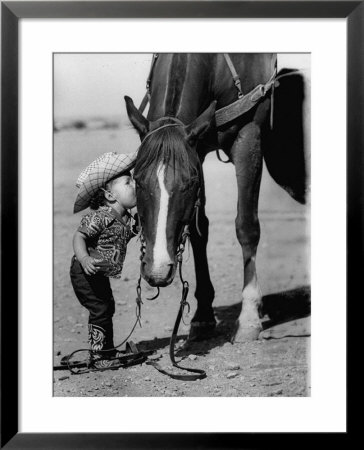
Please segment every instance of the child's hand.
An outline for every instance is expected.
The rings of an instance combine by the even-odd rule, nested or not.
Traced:
[[[94,258],[93,258],[90,256],[86,256],[81,259],[81,264],[84,270],[87,275],[93,275],[97,273],[97,269],[95,265],[94,264]]]

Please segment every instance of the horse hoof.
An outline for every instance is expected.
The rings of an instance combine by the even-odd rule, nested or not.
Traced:
[[[188,340],[189,342],[198,341],[204,340],[210,338],[215,330],[216,326],[216,322],[192,322],[190,328],[190,330]]]
[[[260,333],[262,330],[262,326],[259,324],[255,324],[245,325],[244,327],[237,321],[232,337],[232,342],[235,343],[240,343],[251,342],[257,340],[258,340]]]

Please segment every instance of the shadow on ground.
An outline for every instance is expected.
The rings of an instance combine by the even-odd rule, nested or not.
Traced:
[[[287,291],[271,294],[263,297],[262,312],[263,318],[262,322],[263,330],[262,338],[268,339],[292,336],[309,336],[308,327],[297,326],[297,320],[310,317],[311,307],[311,291],[309,285]],[[215,330],[206,340],[191,342],[187,340],[188,335],[184,334],[178,335],[176,342],[181,340],[185,341],[184,345],[178,349],[177,354],[180,357],[188,356],[192,352],[195,354],[205,354],[215,347],[221,347],[226,343],[231,341],[235,330],[236,322],[240,314],[242,306],[240,302],[232,305],[217,307],[213,309],[218,322]],[[163,349],[169,345],[170,338],[157,338],[147,341],[142,341],[138,343],[141,349],[156,351]],[[285,324],[282,332],[275,333],[275,326]]]

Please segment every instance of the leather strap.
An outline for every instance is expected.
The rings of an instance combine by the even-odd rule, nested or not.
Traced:
[[[247,112],[255,106],[259,100],[266,96],[266,95],[272,88],[275,82],[276,74],[276,69],[275,69],[269,81],[265,84],[260,84],[248,93],[231,104],[217,110],[215,114],[216,124],[217,127],[221,126],[239,117]]]
[[[144,97],[138,109],[140,113],[143,113],[146,107],[149,102],[150,98],[150,96],[149,92],[147,92]]]
[[[183,370],[193,373],[194,374],[175,374],[164,369],[160,365],[160,364],[154,361],[147,361],[146,364],[151,365],[157,369],[160,372],[174,379],[185,381],[194,381],[199,379],[203,379],[207,376],[205,371],[201,369],[195,369],[191,368],[183,367],[176,363],[175,358],[174,348],[178,330],[183,313],[184,308],[187,304],[186,301],[188,290],[186,291],[183,296],[175,323],[170,342],[170,351],[169,349],[170,358],[174,367]]]
[[[276,65],[271,79],[264,85],[260,84],[247,94],[243,94],[241,86],[241,82],[233,63],[229,55],[225,53],[224,56],[227,64],[230,70],[236,87],[238,91],[238,100],[233,103],[222,108],[216,111],[215,115],[217,128],[231,121],[247,112],[256,105],[256,103],[268,93],[274,86],[276,79],[277,69]],[[152,60],[149,75],[146,84],[146,93],[138,109],[142,114],[150,100],[150,87],[155,63],[158,57],[158,54],[154,54]],[[271,108],[271,124],[272,126],[273,112],[273,108]],[[229,160],[225,162],[230,162],[230,158]]]
[[[147,80],[146,85],[146,93],[139,107],[139,112],[143,113],[147,105],[150,100],[150,86],[152,78],[154,66],[156,61],[158,57],[158,53],[153,54],[150,70]]]
[[[224,56],[227,64],[231,72],[234,82],[235,85],[238,91],[238,98],[242,98],[244,94],[243,94],[241,86],[241,82],[239,77],[237,73],[233,63],[229,55],[229,54],[224,53]]]
[[[53,367],[54,370],[71,370],[72,373],[76,374],[80,374],[92,371],[102,371],[111,369],[124,368],[143,363],[147,360],[147,356],[154,351],[139,351],[136,345],[133,341],[128,341],[126,344],[126,348],[125,352],[119,352],[118,351],[119,355],[111,358],[108,358],[107,361],[115,361],[119,362],[119,365],[111,367],[107,367],[99,369],[98,368],[94,368],[90,365],[89,361],[76,361],[68,362],[66,357],[62,359],[61,364]],[[122,355],[119,353],[126,353]],[[97,361],[103,361],[101,359]],[[76,373],[75,368],[77,371]]]

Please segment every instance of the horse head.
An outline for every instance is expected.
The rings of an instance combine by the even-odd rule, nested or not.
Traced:
[[[141,142],[134,172],[134,178],[136,182],[137,206],[141,221],[145,250],[143,254],[141,265],[141,273],[144,279],[152,286],[167,286],[173,281],[177,266],[177,252],[184,227],[189,224],[192,219],[201,186],[202,175],[200,162],[196,149],[197,141],[207,132],[215,112],[216,102],[212,103],[197,119],[186,125],[174,117],[163,117],[153,121],[146,119],[135,106],[131,98],[125,97],[127,112],[130,120],[140,135]]]

